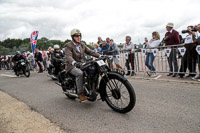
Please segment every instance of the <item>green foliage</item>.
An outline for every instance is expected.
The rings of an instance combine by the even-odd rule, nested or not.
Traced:
[[[9,48],[5,48],[5,47],[0,45],[0,55],[7,55],[9,51]]]
[[[94,48],[95,47],[88,44],[84,41],[80,41],[83,43],[90,49],[93,50]]]
[[[89,49],[94,50],[94,47],[90,45],[86,44],[86,45]]]
[[[6,55],[13,54],[17,51],[20,50],[18,51],[22,51],[24,50],[32,52],[32,50],[30,42],[30,38],[20,39],[11,39],[9,38],[3,41],[0,41],[0,55]],[[65,47],[66,43],[70,42],[71,40],[68,39],[63,42],[64,41],[58,40],[49,40],[49,39],[45,37],[41,37],[43,38],[37,40],[37,44],[36,48],[40,48],[38,49],[44,48],[46,50],[49,48],[47,47],[52,47],[56,44],[58,44],[59,45],[61,49]],[[93,50],[94,48],[94,47],[87,44],[86,43],[85,41],[81,41],[86,44],[87,47]]]

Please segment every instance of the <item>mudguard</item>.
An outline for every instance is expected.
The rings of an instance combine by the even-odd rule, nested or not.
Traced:
[[[102,101],[105,101],[106,95],[107,97],[106,90],[106,84],[108,81],[109,80],[106,75],[104,75],[101,80],[99,86],[99,91]],[[115,77],[116,79],[120,79],[124,82],[128,81],[127,80],[126,78],[119,74],[115,72],[109,72],[107,73],[108,77]]]

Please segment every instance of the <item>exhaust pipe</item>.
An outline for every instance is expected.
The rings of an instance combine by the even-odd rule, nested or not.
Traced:
[[[74,97],[78,98],[78,95],[76,94],[70,93],[66,91],[63,92],[63,93]]]
[[[48,74],[47,77],[49,77],[53,79],[57,79],[58,78],[53,75]]]

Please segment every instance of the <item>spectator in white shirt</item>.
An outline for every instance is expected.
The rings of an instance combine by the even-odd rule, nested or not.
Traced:
[[[126,41],[123,47],[123,50],[127,52],[126,53],[125,55],[127,56],[126,59],[126,64],[125,64],[127,68],[127,72],[128,71],[126,75],[130,75],[131,73],[131,76],[135,75],[134,68],[134,61],[135,55],[134,54],[135,50],[134,49],[134,45],[131,41],[131,37],[130,36],[126,36],[125,41]],[[128,65],[131,63],[132,70],[130,70],[130,66]],[[132,72],[132,73],[129,72],[133,71]]]

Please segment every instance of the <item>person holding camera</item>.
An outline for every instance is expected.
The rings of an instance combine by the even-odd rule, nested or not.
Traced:
[[[173,23],[168,23],[166,26],[167,33],[166,31],[164,42],[167,45],[165,46],[176,45],[180,43],[179,33],[177,31],[173,29],[174,25]],[[171,52],[169,57],[167,57],[169,66],[170,68],[169,74],[166,76],[170,76],[175,77],[178,75],[178,70],[177,55],[177,47],[169,47],[171,48]],[[174,72],[172,71],[174,70]],[[174,69],[173,68],[174,66]]]
[[[147,48],[148,41],[147,37],[144,38],[145,42],[143,43],[143,47],[146,48]]]
[[[148,68],[150,71],[151,72],[147,74],[152,77],[156,77],[157,76],[155,70],[155,68],[153,64],[155,57],[151,48],[155,48],[159,46],[160,42],[160,36],[158,32],[156,31],[155,30],[152,34],[152,38],[148,43],[147,41],[147,45],[146,49],[147,47],[146,55],[147,53],[146,57],[145,64]]]
[[[194,77],[196,72],[196,56],[197,58],[196,46],[195,42],[196,42],[195,34],[193,27],[194,26],[189,26],[188,25],[187,30],[183,30],[182,33],[185,34],[183,33],[188,33],[188,34],[185,39],[183,45],[186,49],[185,55],[183,57],[181,63],[180,72],[186,72],[187,67],[188,68],[190,73],[188,76],[185,77],[189,78]],[[181,73],[179,74],[180,78],[184,78],[182,77],[186,74]]]
[[[200,55],[198,53],[197,55],[197,62],[198,66],[199,74],[197,77],[191,78],[194,80],[200,81]],[[197,46],[200,45],[200,36],[199,36],[196,41],[196,44]],[[193,27],[196,27],[197,31],[200,33],[200,24],[197,25]]]

